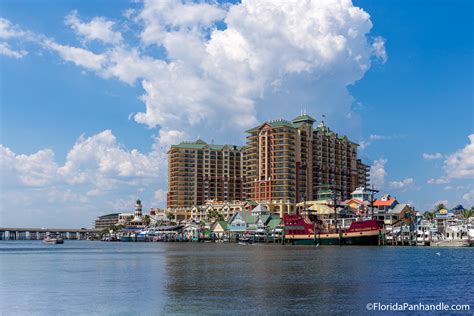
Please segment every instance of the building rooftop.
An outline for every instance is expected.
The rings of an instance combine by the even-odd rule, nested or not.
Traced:
[[[394,204],[397,201],[396,198],[392,198],[385,200],[379,199],[375,201],[374,201],[373,205],[378,207],[379,206],[390,206]]]
[[[104,219],[118,217],[120,213],[110,213],[110,214],[99,216],[98,219]]]
[[[298,128],[305,122],[313,124],[316,120],[312,117],[306,114],[301,114],[303,115],[298,116],[291,121],[283,119],[277,119],[269,121],[265,121],[265,122],[257,126],[246,131],[247,133],[251,133],[256,132],[260,129],[265,125],[269,125],[271,127],[283,127]],[[333,136],[340,140],[344,141],[348,141],[353,144],[358,145],[357,143],[350,141],[346,135],[339,135],[331,130],[325,125],[322,120],[318,126],[318,127],[314,128],[312,132],[322,133],[326,136]]]
[[[397,204],[394,208],[388,211],[387,213],[392,214],[398,214],[403,211],[406,207],[410,207],[409,206],[408,204]]]
[[[238,146],[229,144],[219,145],[213,144],[209,144],[202,140],[203,139],[199,139],[194,142],[181,142],[180,144],[176,145],[172,145],[171,148],[193,149],[203,149],[207,148],[213,150],[221,150],[225,149],[234,150],[241,150],[245,148],[245,146]]]
[[[316,120],[310,116],[306,114],[301,114],[303,115],[298,116],[291,121],[294,123],[303,122],[314,123]]]

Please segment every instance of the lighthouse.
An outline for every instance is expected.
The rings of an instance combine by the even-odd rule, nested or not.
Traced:
[[[133,222],[142,222],[142,205],[140,200],[138,199],[136,202],[134,216]]]

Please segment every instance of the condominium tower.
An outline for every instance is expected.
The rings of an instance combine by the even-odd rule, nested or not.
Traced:
[[[219,145],[209,144],[199,139],[195,142],[183,142],[177,145],[172,145],[168,153],[168,181],[167,208],[186,208],[205,204],[209,200],[224,201],[245,200],[245,167],[243,163],[244,147],[231,145]]]
[[[339,135],[332,131],[322,122],[314,129],[315,119],[306,114],[297,117],[291,121],[281,119],[267,122],[247,131],[246,166],[247,198],[267,205],[272,212],[283,214],[290,213],[294,210],[295,204],[304,200],[318,200],[318,190],[324,187],[331,187],[337,189],[341,194],[342,198],[349,198],[351,192],[360,186],[366,187],[369,183],[368,173],[369,167],[361,162],[357,157],[357,144],[351,141],[345,136]]]

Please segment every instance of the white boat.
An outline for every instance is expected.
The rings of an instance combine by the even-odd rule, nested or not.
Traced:
[[[64,243],[64,239],[60,236],[52,235],[48,235],[43,239],[43,243],[48,244],[62,244]]]
[[[471,220],[467,225],[468,236],[471,248],[472,247],[474,247],[474,220]]]
[[[421,220],[417,226],[416,233],[416,245],[419,246],[425,246],[430,245],[431,235],[431,228],[432,226],[430,221],[426,220]]]
[[[458,224],[454,225],[450,225],[446,226],[444,234],[440,234],[440,238],[432,243],[433,246],[448,247],[467,247],[471,244],[469,235],[468,234],[468,230],[467,225],[463,224]]]

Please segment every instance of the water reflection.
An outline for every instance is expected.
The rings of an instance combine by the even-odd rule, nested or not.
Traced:
[[[407,247],[307,247],[272,245],[252,245],[189,243],[114,243],[75,241],[59,245],[46,246],[39,242],[17,242],[0,242],[0,314],[124,314],[154,315],[159,314],[264,314],[365,314],[367,302],[377,302],[470,304],[474,307],[472,288],[474,281],[474,248],[450,249]]]

